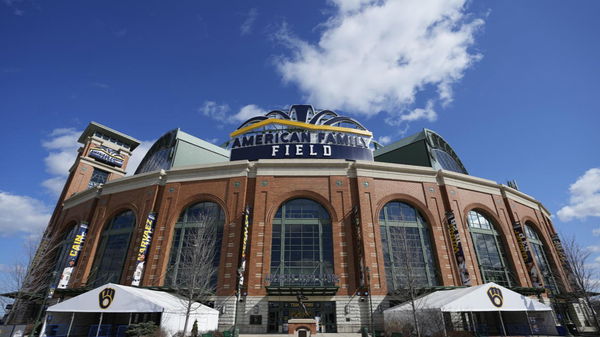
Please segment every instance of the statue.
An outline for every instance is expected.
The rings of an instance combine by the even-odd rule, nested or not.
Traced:
[[[298,302],[303,311],[303,314],[304,318],[310,318],[310,314],[309,314],[307,309],[306,306],[303,301],[309,299],[300,292],[298,292],[296,296]]]

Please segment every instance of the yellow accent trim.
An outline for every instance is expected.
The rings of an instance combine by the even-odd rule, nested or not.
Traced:
[[[239,135],[250,131],[263,126],[273,124],[279,124],[283,125],[294,126],[306,129],[328,131],[336,131],[356,134],[371,137],[372,135],[371,131],[353,129],[351,128],[331,126],[321,125],[316,125],[302,122],[287,120],[280,119],[270,118],[245,127],[237,130],[231,133],[229,137],[234,137]]]

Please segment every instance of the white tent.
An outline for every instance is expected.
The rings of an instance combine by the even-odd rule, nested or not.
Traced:
[[[498,312],[498,317],[502,325],[502,329],[506,331],[505,324],[506,316],[515,317],[516,312],[522,312],[530,329],[539,332],[545,331],[549,334],[556,334],[555,323],[552,314],[552,308],[536,300],[527,297],[492,282],[486,284],[472,287],[449,290],[437,291],[414,300],[415,310],[426,314],[426,316],[435,316],[446,325],[443,313],[465,313]],[[412,320],[412,303],[409,301],[384,311],[384,321],[386,326],[391,326],[393,322]],[[510,312],[514,314],[505,314],[504,321],[501,312]],[[532,323],[537,318],[536,322]]]
[[[72,313],[69,328],[73,323],[73,317],[79,313],[94,313],[101,314],[100,321],[104,313],[161,313],[160,326],[171,335],[183,330],[186,315],[185,311],[186,300],[169,293],[109,283],[65,301],[52,306],[47,309],[47,315],[66,313]],[[205,331],[216,330],[218,327],[219,311],[196,302],[192,307],[187,330],[190,331],[195,320],[197,320],[199,331]]]

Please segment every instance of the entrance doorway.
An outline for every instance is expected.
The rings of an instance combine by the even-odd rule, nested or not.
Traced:
[[[303,310],[297,302],[279,302],[269,301],[268,318],[268,333],[287,333],[287,323],[289,319],[296,318],[303,318],[304,313]],[[319,321],[319,332],[328,333],[336,333],[337,331],[335,302],[306,302],[304,303],[311,318],[317,318]]]

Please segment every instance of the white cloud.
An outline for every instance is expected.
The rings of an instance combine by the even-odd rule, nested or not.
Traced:
[[[66,176],[57,176],[47,179],[42,182],[42,186],[46,188],[51,194],[55,196],[59,196],[63,189],[64,185],[66,181]]]
[[[205,101],[199,110],[203,115],[223,123],[231,124],[243,122],[250,118],[255,116],[264,115],[267,111],[254,104],[249,104],[242,107],[236,114],[229,114],[230,108],[228,104],[218,104],[213,101]]]
[[[391,137],[389,136],[382,136],[378,138],[378,142],[383,145],[386,145],[390,143],[391,141]]]
[[[17,195],[2,191],[0,191],[0,214],[3,214],[0,218],[0,236],[6,236],[19,233],[24,234],[37,234],[46,226],[49,220],[51,213],[48,207],[42,202],[36,199],[30,197]]]
[[[228,117],[228,112],[231,110],[227,104],[218,104],[213,101],[205,101],[199,110],[203,115],[219,121],[225,122]]]
[[[285,81],[295,83],[306,96],[310,103],[323,108],[337,109],[371,116],[386,111],[404,121],[412,121],[422,118],[435,121],[434,103],[446,104],[452,100],[452,84],[461,79],[465,71],[482,56],[467,50],[473,45],[475,32],[483,25],[483,20],[473,18],[466,13],[465,6],[466,0],[413,0],[409,1],[385,0],[353,0],[349,1],[333,0],[337,12],[326,22],[318,44],[312,44],[293,36],[284,28],[277,36],[293,53],[292,57],[279,59],[276,64]],[[435,101],[428,102],[428,108],[410,111],[409,106],[415,102],[416,94],[432,87],[438,89]]]
[[[600,236],[600,228],[596,228],[598,229],[593,229],[592,232],[593,236]]]
[[[267,112],[256,105],[252,104],[250,104],[241,108],[239,112],[232,116],[231,115],[231,120],[234,122],[242,122],[252,117],[263,115]]]
[[[151,141],[141,141],[139,146],[134,150],[130,159],[127,165],[127,176],[133,175],[146,154],[151,147],[155,142],[155,140]]]
[[[596,252],[600,252],[600,245],[594,245],[586,247],[587,250],[591,252],[598,253]]]
[[[575,218],[584,219],[589,216],[600,217],[600,168],[593,168],[586,171],[584,175],[578,178],[576,182],[571,185],[569,189],[570,195],[569,205],[562,208],[557,212],[558,217],[563,221],[569,221]]]
[[[80,146],[77,141],[82,131],[76,130],[72,128],[59,128],[54,130],[50,133],[48,138],[42,141],[42,146],[49,151],[48,155],[43,159],[46,167],[46,171],[52,175],[52,177],[42,182],[42,186],[46,188],[52,195],[58,196],[62,190],[65,181],[71,167],[77,155],[77,151]]]
[[[250,11],[246,14],[246,18],[242,24],[240,28],[240,34],[243,36],[250,34],[252,31],[253,26],[258,16],[258,12],[255,7],[249,10]]]
[[[432,100],[429,100],[425,108],[417,108],[413,109],[410,113],[400,115],[399,118],[400,121],[414,121],[422,119],[426,119],[431,122],[435,121],[437,118],[437,113],[434,111],[433,106],[434,104]]]

